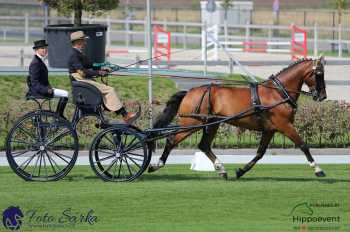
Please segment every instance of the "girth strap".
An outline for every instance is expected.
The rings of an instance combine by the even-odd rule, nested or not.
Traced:
[[[261,103],[260,98],[258,92],[258,84],[256,83],[251,83],[250,86],[251,96],[251,100],[252,106],[253,106],[255,110],[260,110]]]

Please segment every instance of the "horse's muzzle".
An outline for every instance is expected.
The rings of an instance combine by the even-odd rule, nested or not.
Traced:
[[[327,95],[325,91],[321,91],[319,92],[315,89],[314,88],[311,92],[312,96],[314,101],[318,101],[320,102],[326,99],[327,97]]]

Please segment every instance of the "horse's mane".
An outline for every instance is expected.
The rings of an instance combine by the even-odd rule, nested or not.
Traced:
[[[288,66],[279,71],[275,76],[276,77],[280,75],[282,73],[297,65],[306,61],[309,61],[313,59],[305,58],[301,58],[303,59],[299,59],[292,63]]]

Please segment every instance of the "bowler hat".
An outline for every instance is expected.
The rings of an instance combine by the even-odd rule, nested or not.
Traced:
[[[42,48],[43,47],[47,47],[48,45],[46,41],[47,40],[36,40],[38,41],[34,41],[34,44],[33,49]]]
[[[89,37],[85,35],[83,31],[76,31],[70,34],[71,42],[73,42],[77,40],[81,40],[88,39]]]

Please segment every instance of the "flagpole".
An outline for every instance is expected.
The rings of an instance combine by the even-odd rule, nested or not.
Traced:
[[[147,24],[148,34],[147,38],[148,42],[148,94],[149,108],[149,112],[148,112],[150,128],[154,127],[153,126],[153,122],[152,97],[153,99],[152,93],[153,95],[152,88],[152,32],[151,5],[151,0],[147,0]]]

